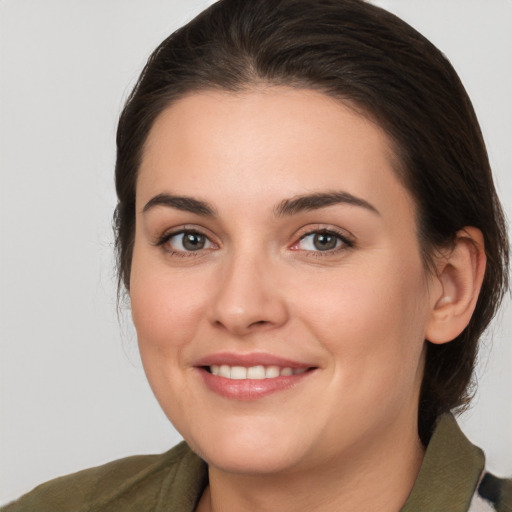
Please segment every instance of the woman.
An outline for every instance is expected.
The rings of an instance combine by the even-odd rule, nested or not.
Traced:
[[[220,1],[162,43],[152,56],[122,113],[118,129],[116,230],[120,280],[129,293],[145,372],[161,407],[187,442],[161,456],[126,459],[42,486],[5,510],[467,510],[478,505],[510,510],[510,483],[485,474],[482,453],[464,438],[449,412],[466,405],[478,339],[494,314],[507,285],[508,250],[504,222],[476,117],[458,77],[439,51],[415,31],[389,13],[360,1],[260,1]]]

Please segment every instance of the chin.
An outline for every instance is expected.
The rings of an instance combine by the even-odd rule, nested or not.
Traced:
[[[275,450],[274,447],[267,447],[265,450],[260,447],[240,447],[238,444],[230,443],[228,447],[221,446],[209,447],[205,450],[197,453],[210,465],[224,472],[249,475],[265,475],[282,473],[290,470],[297,466],[300,459],[296,454],[287,453],[286,450]]]
[[[294,442],[293,437],[281,429],[245,428],[230,428],[212,429],[207,437],[202,435],[200,439],[184,436],[191,448],[210,465],[225,472],[243,474],[273,474],[287,471],[299,465],[306,453],[307,440],[302,437],[298,442]]]

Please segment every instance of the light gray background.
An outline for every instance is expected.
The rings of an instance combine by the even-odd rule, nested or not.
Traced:
[[[113,182],[115,124],[120,108],[150,51],[170,32],[185,22],[211,1],[201,0],[5,0],[0,3],[0,220],[1,426],[0,503],[4,503],[47,479],[131,454],[165,451],[179,440],[152,396],[137,357],[136,342],[127,311],[117,324],[110,221],[115,201]],[[374,2],[403,17],[445,51],[459,72],[473,100],[482,125],[496,175],[498,187],[510,218],[512,201],[512,0],[382,0]],[[512,476],[512,379],[511,306],[508,301],[484,348],[478,372],[480,388],[472,411],[462,418],[463,427],[472,440],[486,449],[491,470]]]

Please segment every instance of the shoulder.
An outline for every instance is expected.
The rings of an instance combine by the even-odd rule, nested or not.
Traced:
[[[129,511],[152,509],[158,500],[163,486],[170,480],[174,480],[177,475],[183,480],[187,476],[194,478],[202,473],[204,464],[183,442],[162,455],[142,455],[125,458],[52,480],[37,487],[26,495],[2,508],[2,512],[26,512],[30,511],[47,512],[82,512],[118,509]]]

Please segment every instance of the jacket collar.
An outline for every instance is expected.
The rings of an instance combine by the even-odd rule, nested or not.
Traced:
[[[470,443],[462,432],[451,414],[447,414],[440,417],[427,449],[418,477],[407,501],[400,512],[437,512],[441,511],[460,512],[467,512],[484,468],[484,454],[480,449]]]
[[[470,443],[462,432],[451,414],[447,414],[440,417],[427,449],[419,474],[407,501],[400,512],[438,512],[442,511],[459,512],[467,512],[484,468],[484,456],[482,451]],[[178,446],[182,457],[179,465],[173,468],[161,490],[156,511],[161,512],[178,512],[193,511],[208,481],[207,465],[184,444]]]

